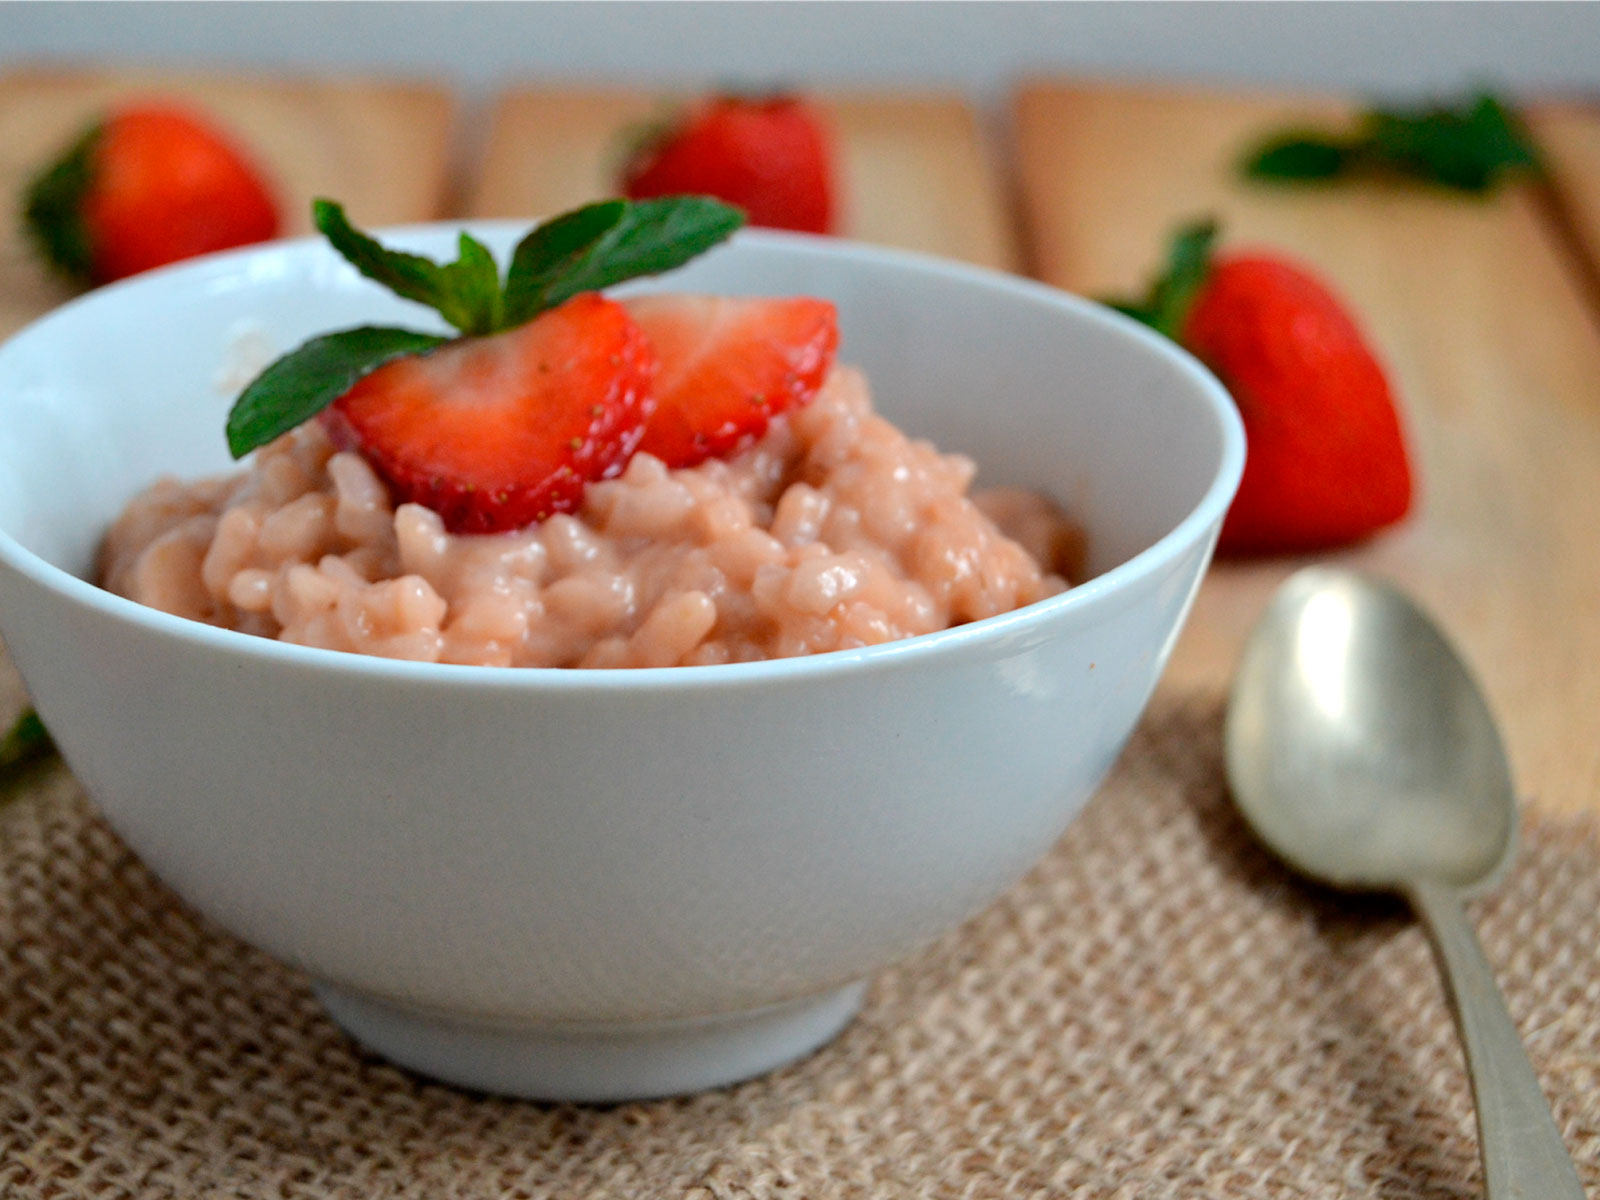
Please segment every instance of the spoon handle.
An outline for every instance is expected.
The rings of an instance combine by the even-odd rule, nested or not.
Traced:
[[[1423,879],[1407,885],[1407,895],[1429,932],[1446,984],[1446,993],[1463,1043],[1476,1109],[1487,1196],[1492,1200],[1585,1200],[1584,1192],[1516,1028],[1506,1008],[1489,964],[1452,886]]]

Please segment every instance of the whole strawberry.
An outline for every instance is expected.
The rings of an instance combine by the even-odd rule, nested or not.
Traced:
[[[36,178],[26,194],[25,222],[51,263],[82,284],[103,283],[201,254],[271,239],[281,228],[277,206],[260,173],[227,138],[192,111],[171,104],[154,102],[120,107],[80,136],[65,154]]]
[[[1294,553],[1327,549],[1362,539],[1402,519],[1410,509],[1413,484],[1404,438],[1386,375],[1344,305],[1306,270],[1270,254],[1211,256],[1217,228],[1207,221],[1184,228],[1173,239],[1168,269],[1142,302],[1115,306],[1173,338],[1208,365],[1229,390],[1241,412],[1248,450],[1242,481],[1220,532],[1219,551],[1236,554]]]
[[[641,145],[623,170],[623,193],[634,199],[680,194],[706,194],[743,209],[752,225],[819,233],[833,233],[835,208],[832,152],[822,119],[809,105],[792,95],[756,99],[722,94],[715,96]]]

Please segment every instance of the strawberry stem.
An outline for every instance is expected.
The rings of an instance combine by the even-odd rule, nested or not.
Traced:
[[[1189,222],[1177,229],[1169,241],[1167,260],[1164,272],[1150,283],[1142,298],[1106,301],[1111,307],[1147,325],[1174,341],[1180,341],[1180,333],[1197,296],[1210,274],[1212,254],[1220,229],[1215,219],[1207,218]]]

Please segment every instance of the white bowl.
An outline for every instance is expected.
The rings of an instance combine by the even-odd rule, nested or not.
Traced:
[[[977,459],[983,480],[1048,489],[1088,525],[1094,579],[1062,595],[1004,616],[881,647],[764,663],[607,672],[421,665],[297,647],[178,619],[102,591],[90,581],[100,534],[131,495],[165,471],[191,476],[229,467],[222,431],[245,345],[284,350],[313,334],[366,321],[429,325],[425,313],[361,279],[318,241],[284,243],[211,257],[104,288],[49,315],[0,348],[0,626],[40,711],[75,773],[132,848],[196,910],[309,974],[335,1020],[391,1059],[452,1082],[542,1098],[607,1100],[692,1090],[751,1075],[813,1049],[849,1021],[869,975],[987,904],[1048,850],[1110,769],[1153,689],[1205,568],[1243,464],[1242,428],[1223,388],[1184,352],[1111,312],[1042,285],[928,258],[800,235],[748,233],[652,286],[683,290],[824,295],[839,304],[843,359],[866,367],[880,409],[907,430]],[[436,256],[451,254],[458,225],[393,231],[392,239]],[[522,225],[471,225],[503,258]]]

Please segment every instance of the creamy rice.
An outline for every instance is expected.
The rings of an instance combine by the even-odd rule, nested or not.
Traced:
[[[386,487],[357,453],[337,453],[314,421],[261,449],[242,474],[192,483],[163,479],[134,499],[108,533],[101,553],[104,586],[141,603],[211,624],[307,645],[403,659],[503,666],[636,667],[722,663],[820,653],[895,640],[1002,613],[1062,591],[1081,551],[1081,537],[1058,509],[1036,494],[1007,489],[968,499],[973,463],[908,438],[874,412],[860,373],[839,367],[812,403],[777,420],[762,440],[737,458],[671,471],[649,454],[636,455],[617,479],[589,486],[582,509],[506,535],[450,535],[433,512],[414,503],[392,507]]]

